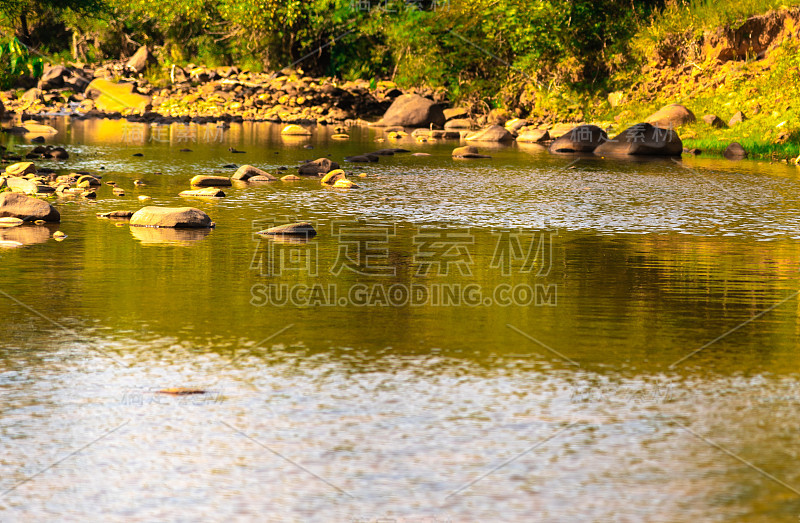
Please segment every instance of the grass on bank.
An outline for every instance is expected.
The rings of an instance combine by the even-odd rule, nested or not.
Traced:
[[[704,56],[699,49],[690,62],[671,67],[659,66],[650,62],[624,92],[626,101],[613,109],[607,100],[598,100],[590,114],[594,120],[613,122],[619,130],[642,121],[660,107],[673,103],[683,104],[695,113],[698,123],[677,129],[686,146],[703,150],[707,154],[721,154],[729,143],[736,141],[742,144],[751,157],[775,160],[794,159],[800,154],[800,42],[790,36],[761,59],[733,60],[720,64],[714,56]],[[703,115],[714,114],[727,123],[740,110],[745,116],[746,120],[731,127],[716,128],[702,122]]]
[[[670,34],[691,33],[695,36],[699,36],[705,31],[728,25],[736,27],[752,16],[764,14],[770,11],[800,5],[800,0],[738,0],[730,1],[708,0],[670,0],[664,8],[638,31],[638,38],[655,43],[663,41]]]

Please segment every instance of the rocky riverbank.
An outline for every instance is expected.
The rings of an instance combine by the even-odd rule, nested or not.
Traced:
[[[78,63],[48,66],[35,86],[29,80],[25,88],[2,92],[3,102],[7,111],[22,115],[68,114],[78,118],[97,117],[126,118],[130,120],[202,122],[217,121],[259,121],[326,124],[361,119],[369,120],[379,118],[398,96],[412,92],[429,97],[437,103],[445,103],[443,92],[426,89],[403,92],[393,82],[341,81],[327,77],[312,77],[304,75],[301,69],[285,70],[275,73],[260,73],[241,70],[237,67],[209,68],[191,65],[185,68],[172,66],[166,86],[160,87],[149,82],[142,73],[150,61],[148,50],[144,47],[126,62],[110,62],[98,67]]]

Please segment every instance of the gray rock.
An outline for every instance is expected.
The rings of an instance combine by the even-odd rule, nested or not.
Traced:
[[[149,206],[136,211],[131,217],[130,226],[149,227],[190,228],[206,228],[213,227],[214,224],[206,213],[198,209],[189,207],[172,208],[164,207]]]
[[[257,168],[250,165],[243,165],[237,169],[237,170],[231,178],[233,180],[239,180],[246,181],[252,178],[257,176],[269,178],[276,180],[278,179],[267,172]]]
[[[510,132],[500,125],[492,125],[488,127],[470,134],[466,137],[466,141],[485,142],[499,142],[512,141],[514,138]]]
[[[146,46],[141,46],[127,62],[124,66],[138,74],[144,72],[148,65],[153,59]]]
[[[43,200],[18,193],[10,192],[0,194],[0,217],[15,217],[27,221],[43,220],[49,222],[60,222],[60,213],[50,204]]]
[[[406,94],[396,98],[384,115],[382,120],[382,124],[388,126],[397,125],[407,127],[425,127],[433,125],[441,128],[445,122],[445,117],[441,107],[431,100],[415,94]]]
[[[317,176],[322,175],[339,168],[339,164],[327,158],[319,158],[319,159],[303,164],[298,167],[298,173],[301,175],[310,175]]]

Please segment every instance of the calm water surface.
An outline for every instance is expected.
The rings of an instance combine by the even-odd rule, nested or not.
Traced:
[[[128,192],[120,199],[104,184],[96,201],[60,200],[61,225],[0,230],[1,238],[26,242],[26,247],[0,252],[0,520],[139,521],[609,521],[797,521],[800,516],[799,359],[800,178],[794,166],[706,159],[636,162],[553,156],[535,146],[484,147],[492,160],[456,161],[449,156],[456,143],[374,142],[380,131],[354,126],[349,142],[332,141],[324,128],[307,141],[283,141],[273,125],[160,127],[103,120],[53,122],[72,155],[66,163],[36,162],[66,172],[82,169],[98,172]],[[431,156],[394,155],[372,164],[344,165],[363,188],[347,192],[321,188],[317,180],[234,187],[218,202],[178,198],[194,174],[232,173],[222,165],[249,163],[270,170],[329,154],[333,160],[385,147],[405,147]],[[94,216],[98,212],[139,209],[138,194],[151,195],[153,205],[201,207],[218,224],[214,230],[189,233],[134,228]],[[272,225],[301,220],[313,222],[320,234],[307,243],[276,242],[253,234]],[[202,388],[207,394],[178,397],[156,393],[166,387]],[[61,243],[49,238],[57,228],[70,236]],[[31,147],[25,140],[7,137],[7,144]]]

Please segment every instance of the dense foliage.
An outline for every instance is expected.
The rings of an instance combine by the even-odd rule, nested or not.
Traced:
[[[477,105],[546,109],[550,100],[556,99],[556,105],[579,111],[581,93],[611,90],[608,79],[636,75],[643,43],[679,28],[682,17],[696,29],[702,27],[702,20],[730,20],[771,6],[778,0],[744,0],[737,9],[705,0],[341,0],[175,0],[168,2],[141,0],[0,0],[4,32],[15,32],[23,42],[57,57],[92,61],[129,56],[139,45],[148,44],[156,53],[162,68],[149,74],[161,74],[173,64],[201,63],[210,66],[237,64],[246,68],[276,70],[295,63],[310,73],[335,75],[344,78],[390,78],[402,86],[428,86],[445,89],[449,97]]]

